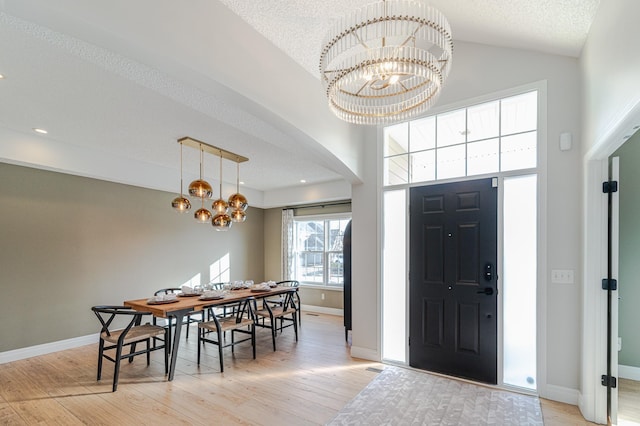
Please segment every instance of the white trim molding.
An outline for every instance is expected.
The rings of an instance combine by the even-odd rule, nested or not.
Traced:
[[[379,362],[381,361],[381,358],[379,352],[371,349],[358,347],[354,346],[351,346],[351,357],[356,358]]]
[[[99,334],[90,334],[92,335],[83,336],[64,340],[17,349],[0,353],[0,364],[2,364],[38,356],[87,345],[97,343],[99,339]]]
[[[638,381],[640,381],[640,367],[629,366],[623,365],[619,365],[618,370],[619,379],[620,378]]]
[[[302,313],[309,312],[340,316],[344,315],[343,309],[324,307],[321,306],[307,305],[302,304],[300,308]]]
[[[541,397],[552,400],[557,401],[568,404],[574,405],[578,405],[580,397],[580,393],[577,389],[567,388],[565,387],[547,384],[545,387],[545,391],[544,394],[540,394]]]

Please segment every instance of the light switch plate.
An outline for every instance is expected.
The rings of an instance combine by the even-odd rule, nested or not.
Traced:
[[[565,284],[570,284],[574,283],[574,270],[551,270],[551,279],[552,283]]]

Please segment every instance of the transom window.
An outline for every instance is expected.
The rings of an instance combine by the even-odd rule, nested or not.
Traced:
[[[389,186],[446,179],[533,168],[537,167],[537,90],[523,94],[480,104],[384,128],[384,185]]]
[[[294,246],[293,251],[294,258],[293,271],[294,279],[306,284],[336,286],[340,287],[344,284],[343,241],[345,229],[351,218],[347,216],[334,216],[330,218],[302,218],[294,220],[293,235]]]

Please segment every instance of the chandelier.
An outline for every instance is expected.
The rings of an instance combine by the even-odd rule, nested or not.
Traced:
[[[325,38],[320,58],[320,75],[331,110],[340,118],[348,122],[358,124],[388,124],[410,118],[425,112],[433,105],[439,95],[452,63],[453,42],[449,22],[439,11],[418,0],[383,0],[354,11],[337,22]]]
[[[193,214],[198,223],[211,223],[216,230],[224,231],[230,228],[233,222],[244,222],[246,218],[246,211],[248,204],[246,197],[239,192],[239,167],[240,163],[248,161],[248,158],[242,156],[189,137],[184,137],[177,140],[180,145],[180,195],[173,200],[171,204],[174,210],[183,213],[189,211],[192,203],[183,195],[183,165],[182,154],[184,145],[200,150],[200,177],[189,184],[188,191],[189,195],[201,199],[201,207]],[[211,154],[220,158],[219,198],[212,203],[212,212],[205,208],[205,199],[210,199],[213,195],[212,187],[204,178],[204,152]],[[222,172],[223,158],[237,163],[236,192],[230,196],[228,201],[224,200],[222,194],[222,187],[223,177]]]

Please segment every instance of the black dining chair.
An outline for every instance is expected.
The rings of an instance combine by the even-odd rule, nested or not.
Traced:
[[[196,323],[203,319],[203,313],[195,313],[184,316],[183,325],[187,324],[186,335],[187,340],[189,336],[189,324]],[[154,293],[154,296],[170,294],[178,294],[182,292],[181,288],[166,288],[158,290]],[[174,317],[166,318],[167,322],[166,327],[168,331],[167,344],[171,347],[172,332],[171,328],[178,325],[173,323]],[[153,319],[153,324],[157,326],[157,319],[155,316]]]
[[[167,329],[157,325],[152,325],[148,323],[141,325],[142,317],[152,313],[136,311],[125,306],[102,305],[91,307],[101,324],[97,373],[97,379],[101,381],[103,358],[115,363],[112,391],[117,391],[121,360],[126,359],[132,362],[135,356],[146,354],[147,364],[150,365],[150,353],[156,350],[164,349],[164,356],[165,374],[168,373],[169,346],[167,344]],[[164,335],[165,345],[151,347],[151,339]],[[144,350],[137,348],[137,344],[146,343]],[[116,354],[110,355],[105,352],[114,349]],[[122,323],[126,324],[124,328],[118,328]],[[127,346],[130,353],[124,353]]]
[[[224,372],[223,348],[230,346],[233,354],[235,345],[250,340],[253,348],[253,359],[256,359],[255,328],[255,300],[252,296],[240,302],[239,308],[234,308],[234,314],[225,316],[213,315],[211,321],[202,322],[198,324],[199,329],[198,338],[197,361],[199,366],[201,358],[201,347],[206,343],[211,343],[218,346],[220,369],[220,373]],[[235,333],[240,333],[249,336],[240,340],[235,340]],[[227,331],[230,331],[231,337],[230,342],[226,342],[224,335]]]
[[[276,283],[277,286],[295,288],[296,305],[298,313],[298,322],[301,327],[301,302],[299,294],[299,281],[295,280],[283,280],[285,281],[280,281]],[[269,299],[268,302],[274,304],[281,306],[284,301],[284,295],[279,298],[273,299]]]
[[[256,325],[260,327],[270,328],[272,335],[273,348],[276,352],[276,338],[278,328],[282,334],[283,327],[284,328],[293,326],[295,335],[296,343],[298,340],[298,322],[297,318],[299,310],[296,301],[296,289],[292,288],[283,294],[282,302],[277,304],[271,303],[266,299],[262,299],[262,308],[255,311],[257,319]]]
[[[235,303],[225,304],[221,306],[212,307],[208,307],[206,310],[207,314],[206,319],[208,321],[212,320],[213,316],[216,315],[219,317],[224,317],[231,316],[235,315],[237,309],[240,303]],[[209,283],[209,287],[213,290],[222,291],[225,289],[225,283],[221,282],[216,283]],[[218,309],[218,312],[215,310]]]

